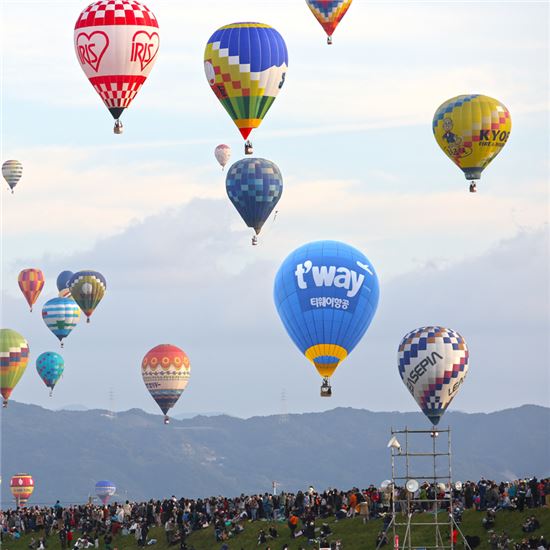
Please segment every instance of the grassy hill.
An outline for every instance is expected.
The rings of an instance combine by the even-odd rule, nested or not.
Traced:
[[[365,526],[360,518],[355,518],[337,522],[332,519],[328,520],[333,533],[329,540],[342,540],[344,550],[356,550],[375,549],[377,533],[382,529],[382,520],[372,520]],[[247,550],[257,548],[264,550],[269,547],[273,550],[279,550],[288,542],[290,550],[299,550],[303,548],[318,548],[318,545],[308,545],[308,541],[303,537],[293,540],[289,539],[289,530],[285,522],[276,525],[279,534],[278,538],[260,546],[257,542],[258,534],[261,529],[267,530],[269,523],[261,521],[244,523],[245,531],[227,542],[231,550]],[[542,527],[533,534],[538,538],[542,535],[550,541],[550,509],[540,508],[536,510],[526,510],[522,513],[498,511],[495,527],[495,531],[500,534],[505,531],[514,542],[520,542],[525,536],[521,529],[522,524],[527,516],[536,515]],[[481,543],[477,550],[489,550],[488,540],[491,534],[482,527],[483,512],[468,511],[464,515],[460,530],[466,535],[480,537]],[[196,550],[218,550],[223,544],[215,541],[213,529],[209,528],[194,533],[187,539],[188,545]],[[434,546],[433,529],[427,526],[417,528],[414,532],[413,544],[417,547]],[[179,550],[179,545],[168,547],[165,541],[165,535],[162,527],[150,530],[149,538],[155,538],[158,542],[150,550]],[[124,550],[136,549],[137,545],[133,536],[116,536],[113,542],[113,549]],[[3,550],[27,550],[31,535],[26,535],[16,542],[7,538],[3,541]],[[48,550],[60,550],[60,544],[57,535],[51,535],[48,540]],[[416,516],[416,520],[433,521],[433,515],[425,514]],[[464,546],[459,537],[458,549],[462,550]],[[390,543],[385,549],[391,548],[391,527],[390,530]],[[32,534],[37,539],[42,533]],[[100,549],[104,548],[103,541],[100,541]],[[322,521],[315,523],[319,528]]]

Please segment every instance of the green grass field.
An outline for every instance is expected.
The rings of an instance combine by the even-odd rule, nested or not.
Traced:
[[[290,550],[298,550],[302,548],[319,548],[314,544],[309,545],[304,537],[293,540],[289,539],[289,530],[285,522],[276,524],[279,536],[276,540],[271,540],[266,544],[259,546],[257,540],[260,529],[267,531],[269,523],[262,521],[244,523],[245,531],[226,542],[231,550],[247,550],[256,548],[264,550],[268,547],[272,550],[279,550],[288,542]],[[329,540],[341,540],[344,550],[376,549],[376,536],[383,526],[381,520],[373,520],[364,525],[361,519],[355,518],[336,522],[332,519],[328,520],[333,533]],[[550,509],[541,508],[534,510],[526,510],[522,513],[498,511],[495,527],[497,534],[506,531],[513,542],[520,542],[525,536],[521,529],[522,524],[527,516],[536,515],[542,527],[533,534],[538,538],[542,535],[550,541]],[[479,536],[481,540],[479,550],[489,549],[489,533],[482,527],[482,519],[485,513],[470,511],[465,513],[460,528],[465,535]],[[209,527],[188,537],[188,545],[196,550],[218,550],[222,544],[215,541],[213,529]],[[433,527],[414,527],[412,543],[415,547],[434,546]],[[149,547],[153,550],[179,550],[179,545],[168,547],[165,541],[164,529],[154,528],[149,531],[149,538],[157,538],[157,544]],[[115,536],[112,547],[121,550],[137,549],[137,545],[134,536]],[[16,542],[7,538],[3,541],[3,550],[27,550],[31,535],[26,535]],[[60,550],[59,538],[54,534],[49,537],[47,550]],[[429,514],[415,515],[415,521],[433,521],[434,516]],[[391,527],[389,533],[389,544],[385,549],[391,548]],[[458,548],[462,550],[464,546],[459,536]],[[36,539],[44,533],[32,534]],[[322,522],[317,520],[316,526],[320,527]],[[101,540],[100,549],[105,550]]]

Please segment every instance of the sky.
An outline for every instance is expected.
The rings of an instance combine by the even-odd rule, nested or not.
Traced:
[[[489,411],[530,403],[550,406],[548,87],[549,6],[544,2],[354,2],[328,48],[322,31],[303,1],[147,1],[160,23],[160,55],[145,85],[123,117],[125,134],[114,136],[111,117],[78,66],[72,43],[74,22],[87,2],[2,0],[2,37],[0,157],[21,159],[25,173],[14,195],[1,188],[1,325],[21,332],[31,344],[31,361],[12,398],[53,408],[76,404],[89,407],[159,411],[141,381],[140,360],[157,343],[171,343],[186,350],[192,363],[191,382],[172,413],[221,411],[238,416],[314,411],[340,406],[407,411],[417,408],[397,374],[397,347],[403,335],[418,326],[439,324],[459,330],[470,346],[470,373],[451,408],[468,412]],[[203,49],[212,32],[226,23],[248,20],[270,23],[284,36],[290,54],[285,86],[260,128],[252,134],[256,155],[275,161],[283,173],[284,189],[276,220],[266,224],[257,247],[250,247],[250,233],[226,197],[224,176],[212,155],[218,142],[233,146],[233,161],[243,157],[241,136],[210,90],[203,72]],[[325,238],[345,241],[365,252],[377,270],[381,286],[380,306],[368,333],[335,374],[331,401],[319,398],[319,376],[287,336],[273,306],[273,277],[285,257],[302,243]],[[500,99],[512,113],[512,132],[505,149],[484,173],[476,196],[468,193],[466,179],[436,145],[430,126],[435,109],[446,99],[464,93],[481,93]],[[56,274],[64,270],[96,269],[106,276],[109,291],[88,325],[82,322],[65,341],[65,373],[51,399],[34,368],[35,358],[44,351],[59,351],[58,343],[39,317],[42,304],[56,294]],[[32,315],[17,286],[17,272],[30,266],[42,268],[48,280]]]

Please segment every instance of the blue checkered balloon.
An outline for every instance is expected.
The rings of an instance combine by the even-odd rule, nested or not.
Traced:
[[[283,190],[282,176],[278,167],[271,161],[260,158],[245,158],[232,165],[228,172],[226,179],[226,190],[229,198],[247,225],[255,230],[256,234],[260,233],[262,227],[270,215],[280,198]]]

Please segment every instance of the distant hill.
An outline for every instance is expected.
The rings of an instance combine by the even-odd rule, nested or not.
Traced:
[[[118,498],[145,499],[170,495],[204,496],[214,494],[234,495],[243,492],[263,492],[271,489],[272,481],[277,480],[281,489],[295,490],[313,485],[317,488],[367,486],[391,477],[389,452],[386,446],[392,427],[427,428],[423,415],[416,413],[381,412],[341,408],[325,412],[239,419],[224,415],[211,417],[201,416],[186,420],[174,420],[166,427],[160,417],[135,409],[117,413],[113,419],[105,410],[53,411],[35,406],[11,402],[1,415],[2,477],[6,481],[16,472],[30,472],[34,477],[37,486],[31,502],[82,502],[92,492],[96,479],[114,480],[118,489]],[[498,479],[550,474],[550,408],[527,405],[488,414],[446,413],[442,428],[452,425],[453,461],[453,478],[457,480],[478,479],[482,476]],[[9,483],[2,483],[2,500],[10,501]],[[436,444],[444,446],[444,438],[440,436]]]

